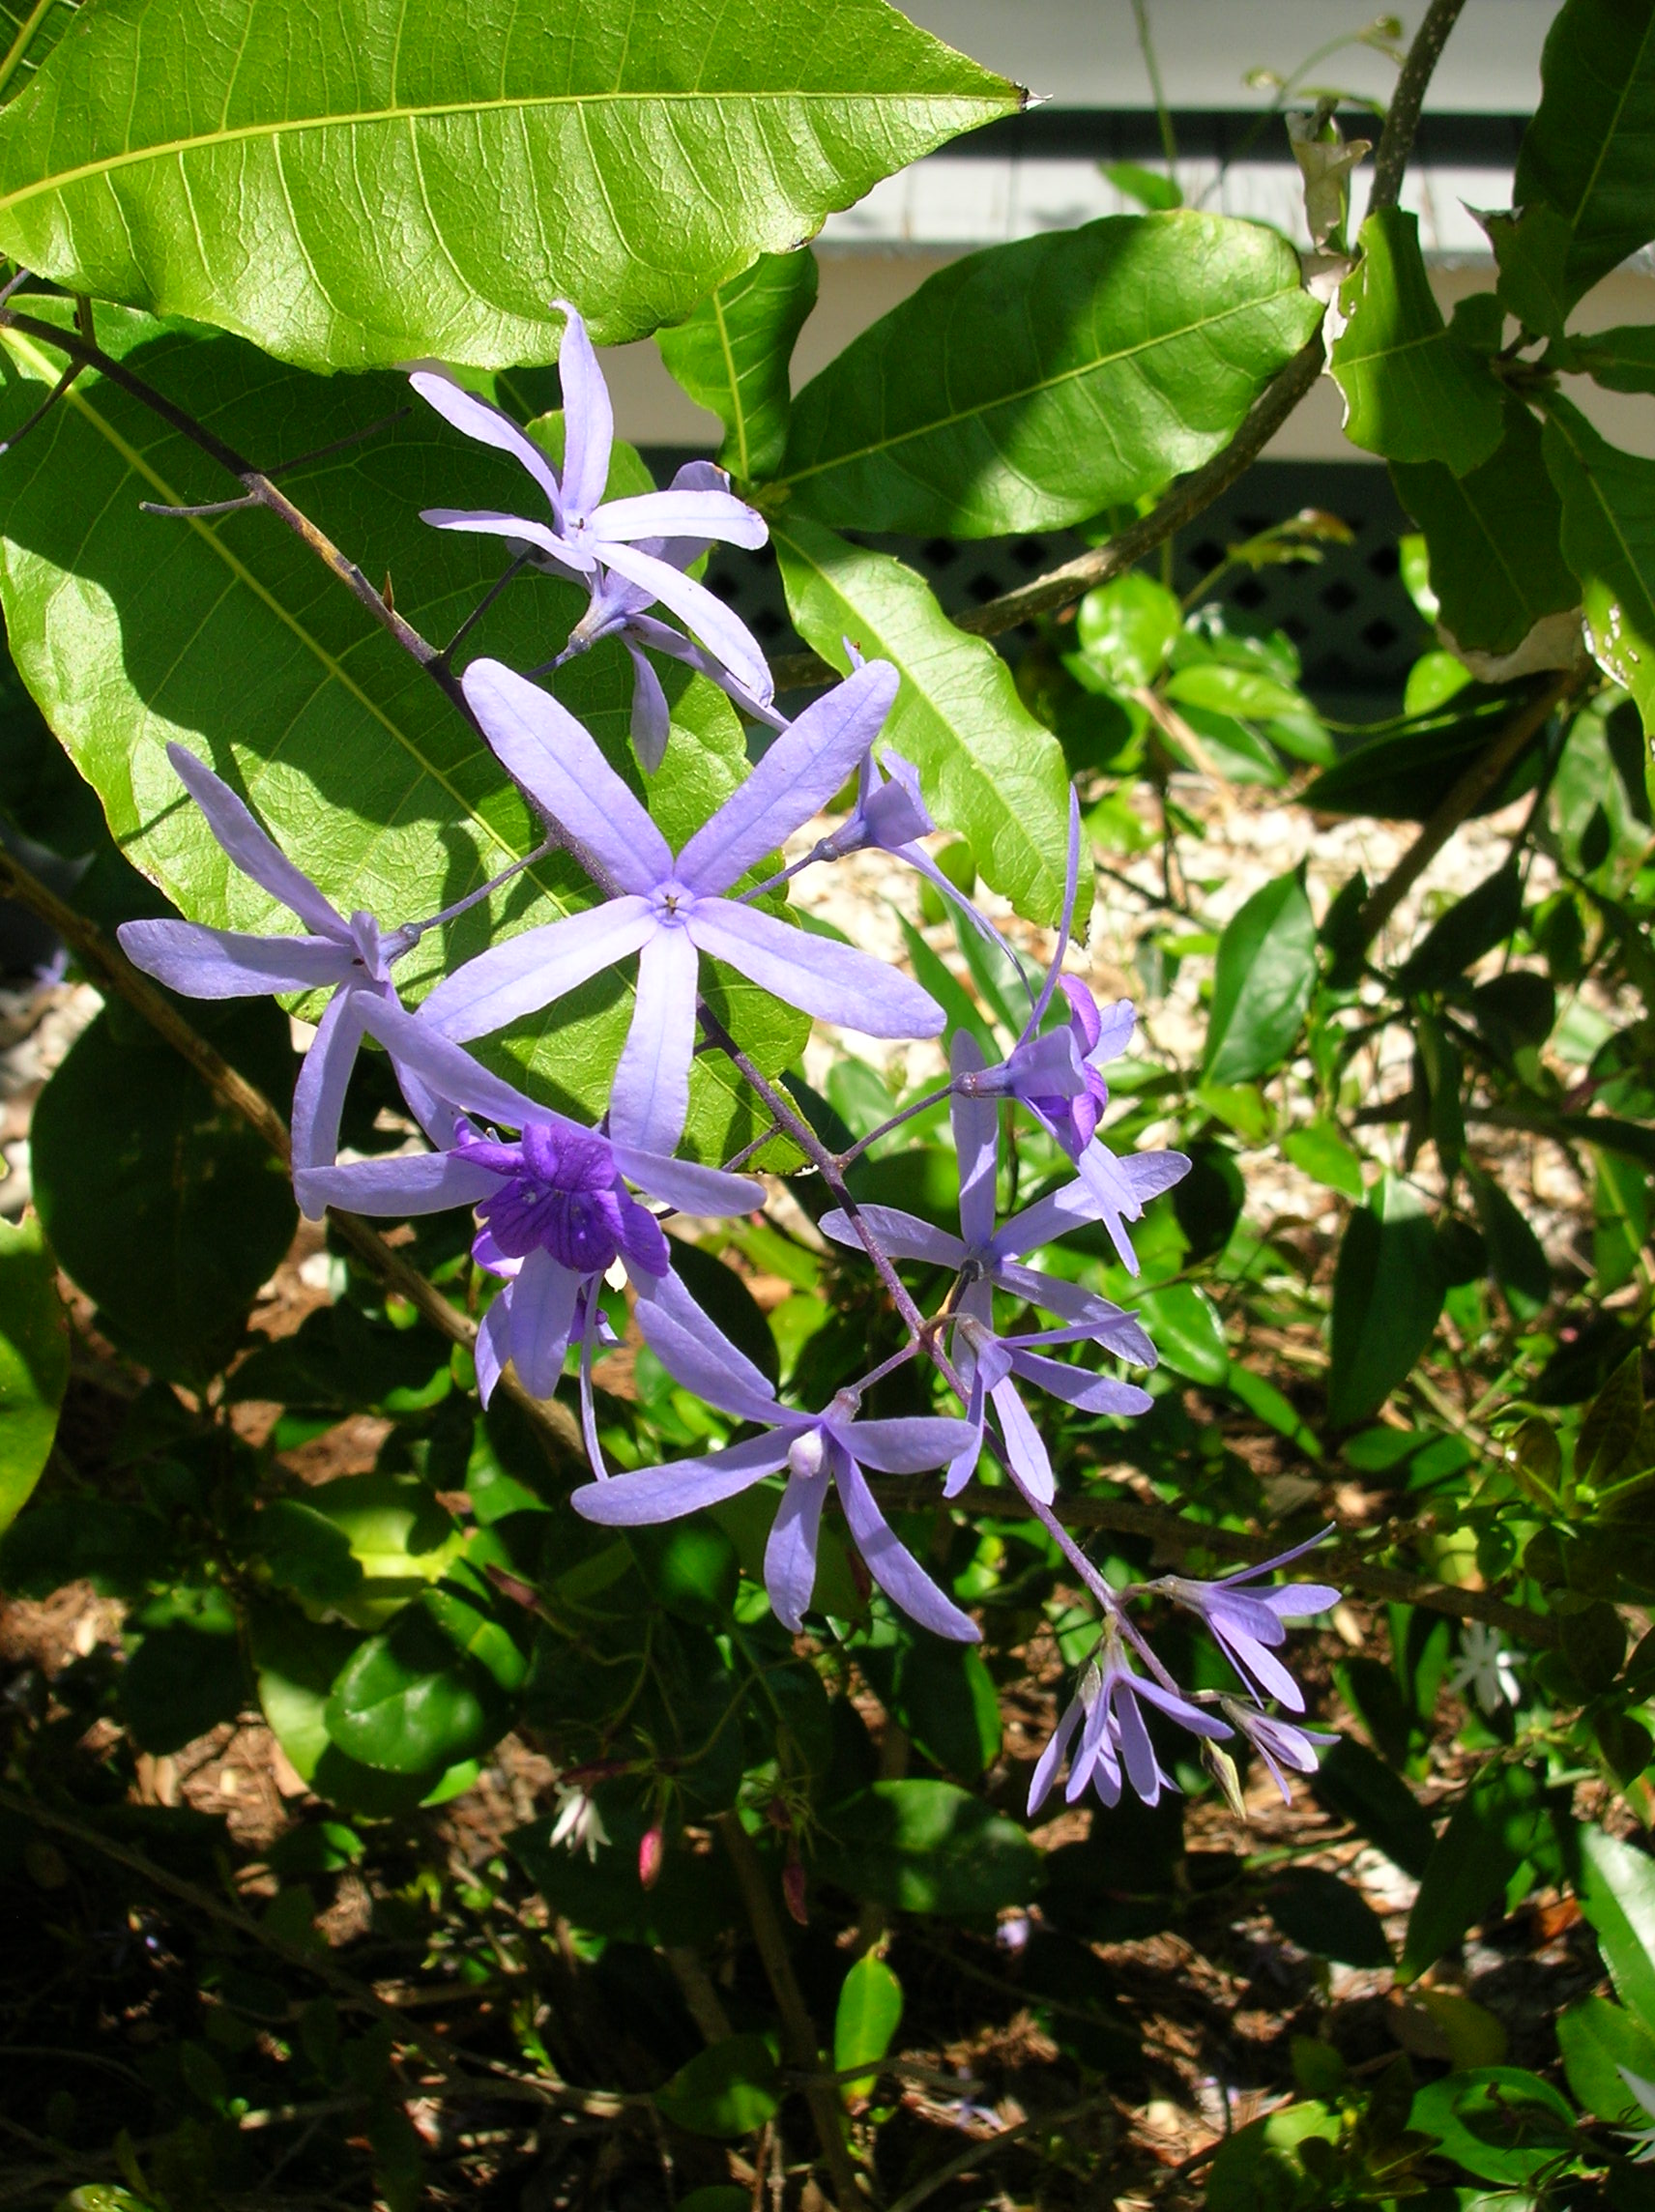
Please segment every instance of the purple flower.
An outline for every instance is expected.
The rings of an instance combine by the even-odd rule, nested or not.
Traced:
[[[1031,1817],[1050,1791],[1066,1757],[1070,1762],[1065,1800],[1073,1805],[1090,1785],[1105,1807],[1119,1803],[1123,1778],[1147,1806],[1156,1805],[1163,1790],[1176,1787],[1160,1767],[1139,1704],[1146,1702],[1195,1734],[1213,1739],[1229,1738],[1233,1728],[1174,1689],[1132,1671],[1120,1631],[1113,1621],[1106,1624],[1102,1644],[1082,1672],[1075,1695],[1037,1762],[1031,1784],[1028,1810]]]
[[[188,749],[173,742],[167,756],[232,862],[303,921],[308,935],[253,935],[167,918],[124,922],[116,934],[132,964],[183,995],[212,1000],[333,987],[333,994],[296,1085],[291,1120],[295,1172],[333,1160],[345,1091],[370,1004],[397,1004],[389,970],[433,922],[386,931],[364,911],[344,918],[316,887],[285,857],[238,796]],[[406,1063],[393,1052],[392,1061],[407,1101],[421,1125],[429,1128],[435,1101]]]
[[[944,1012],[918,985],[867,954],[804,932],[725,895],[737,882],[825,803],[872,741],[895,694],[897,674],[887,663],[870,663],[814,704],[774,742],[740,788],[675,857],[660,830],[584,729],[557,701],[497,661],[473,662],[463,678],[466,696],[496,752],[536,804],[563,830],[593,872],[617,891],[601,906],[534,929],[486,951],[446,979],[425,1002],[420,1018],[454,1040],[479,1036],[543,1007],[614,963],[639,953],[637,1000],[611,1094],[611,1125],[618,1139],[654,1152],[671,1152],[686,1121],[700,956],[721,959],[774,996],[819,1017],[882,1037],[933,1035],[944,1027]]]
[[[1292,1790],[1282,1768],[1307,1775],[1315,1774],[1319,1766],[1315,1746],[1334,1743],[1339,1739],[1335,1733],[1314,1731],[1242,1705],[1235,1700],[1224,1699],[1220,1704],[1238,1732],[1259,1754],[1275,1782],[1285,1802],[1292,1803]]]
[[[457,430],[479,442],[509,453],[529,472],[549,504],[550,523],[505,512],[429,509],[421,518],[436,527],[497,536],[532,549],[539,559],[587,582],[596,610],[615,577],[637,590],[636,612],[657,600],[672,609],[755,698],[768,697],[770,682],[762,652],[745,626],[712,593],[682,572],[707,540],[721,539],[751,548],[764,543],[769,533],[762,517],[727,490],[709,487],[701,465],[687,481],[683,471],[667,491],[605,501],[613,439],[613,414],[606,387],[582,318],[566,302],[555,302],[567,319],[559,364],[565,402],[566,446],[562,473],[508,415],[464,388],[440,366],[422,365],[410,373],[414,389]],[[667,548],[683,539],[693,540],[683,560]]]
[[[811,859],[834,860],[870,846],[907,858],[906,848],[937,828],[924,803],[916,770],[903,758],[887,750],[882,768],[871,749],[864,756],[858,771],[857,806],[840,829],[819,842],[810,856]]]
[[[1295,1714],[1304,1710],[1303,1693],[1273,1652],[1286,1642],[1285,1619],[1313,1616],[1340,1603],[1342,1593],[1334,1587],[1311,1584],[1257,1587],[1259,1578],[1319,1547],[1330,1530],[1262,1563],[1208,1584],[1169,1575],[1151,1586],[1201,1616],[1250,1692],[1261,1704],[1271,1697]]]
[[[653,1290],[669,1272],[669,1247],[658,1223],[625,1189],[628,1180],[657,1199],[698,1215],[750,1211],[759,1195],[752,1181],[610,1141],[538,1105],[479,1066],[470,1056],[396,1006],[373,1005],[363,1023],[451,1108],[475,1112],[520,1130],[514,1142],[485,1134],[454,1114],[448,1148],[419,1156],[380,1157],[295,1174],[303,1209],[316,1215],[329,1204],[397,1220],[463,1205],[475,1207],[479,1226],[472,1250],[478,1263],[507,1283],[483,1317],[476,1353],[480,1396],[486,1406],[508,1357],[525,1387],[538,1397],[552,1394],[571,1337],[582,1335],[581,1390],[590,1451],[597,1458],[590,1397],[591,1352],[601,1324],[596,1287],[619,1260],[636,1287]]]
[[[937,1635],[965,1642],[979,1640],[976,1624],[946,1597],[889,1528],[864,1477],[863,1467],[899,1474],[940,1468],[961,1447],[966,1425],[955,1419],[925,1416],[861,1421],[855,1390],[841,1391],[823,1414],[806,1413],[782,1406],[765,1378],[691,1301],[677,1279],[670,1276],[637,1303],[637,1317],[648,1344],[677,1380],[702,1399],[743,1421],[762,1424],[769,1433],[710,1455],[621,1474],[578,1490],[571,1500],[586,1519],[607,1526],[629,1527],[661,1523],[721,1501],[786,1469],[789,1480],[767,1547],[764,1580],[778,1619],[798,1633],[814,1586],[820,1519],[829,1485],[836,1487],[847,1523],[873,1579],[896,1606]]]
[[[1109,1093],[1100,1065],[1121,1055],[1135,1028],[1135,1008],[1125,1000],[1100,1010],[1086,985],[1060,973],[1069,939],[1078,882],[1080,836],[1078,804],[1071,791],[1070,837],[1063,915],[1055,958],[1022,1034],[1002,1063],[984,1067],[979,1059],[955,1070],[954,1086],[963,1095],[993,1100],[1004,1096],[1019,1098],[1073,1161],[1093,1201],[1093,1215],[1105,1225],[1123,1266],[1135,1275],[1139,1266],[1125,1225],[1142,1217],[1145,1203],[1181,1179],[1191,1162],[1174,1150],[1118,1156],[1094,1135]],[[1040,1026],[1060,986],[1071,1006],[1068,1022],[1057,1031],[1042,1035]]]

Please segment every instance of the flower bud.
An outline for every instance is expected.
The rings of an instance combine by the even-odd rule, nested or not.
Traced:
[[[1200,1746],[1200,1761],[1218,1787],[1229,1808],[1236,1819],[1243,1820],[1248,1817],[1240,1787],[1238,1771],[1233,1758],[1217,1743],[1209,1738],[1202,1738]]]
[[[646,1830],[640,1841],[638,1858],[638,1875],[641,1887],[647,1890],[652,1889],[659,1878],[664,1855],[663,1832],[657,1822]]]
[[[784,1899],[791,1916],[800,1926],[808,1926],[808,1914],[806,1906],[806,1882],[805,1870],[800,1862],[794,1860],[784,1866],[782,1874],[782,1887]]]

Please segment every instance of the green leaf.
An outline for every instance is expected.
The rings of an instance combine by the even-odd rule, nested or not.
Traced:
[[[176,523],[140,513],[139,501],[186,502],[222,495],[224,476],[111,384],[85,375],[29,443],[0,462],[0,595],[16,664],[78,769],[97,787],[121,848],[193,920],[247,930],[292,929],[294,917],[230,866],[163,756],[168,739],[207,751],[293,859],[345,914],[361,907],[394,921],[453,902],[536,846],[541,830],[479,735],[288,533],[265,515]],[[438,500],[511,509],[523,503],[524,472],[453,434],[422,406],[372,439],[289,479],[308,514],[378,575],[390,571],[399,610],[433,639],[448,638],[502,571],[501,549],[477,537],[429,529],[419,510]],[[395,378],[312,378],[264,360],[240,341],[160,331],[145,318],[103,312],[102,342],[267,465],[328,444],[408,407],[407,386]],[[614,970],[511,1032],[490,1054],[559,1107],[592,1121],[604,1106],[631,1010],[630,973]],[[669,839],[682,841],[748,771],[739,722],[713,686],[662,667],[676,730],[648,800]],[[568,859],[539,863],[398,964],[397,984],[416,1003],[443,972],[497,937],[588,907],[597,894]],[[584,610],[584,596],[547,579],[522,579],[490,610],[470,643],[517,666],[537,665]],[[626,734],[633,677],[624,650],[611,640],[562,671],[555,688],[638,786]],[[688,1150],[720,1160],[760,1132],[740,1082],[716,1055],[699,1055],[693,1070]],[[798,1057],[808,1026],[747,985],[713,970],[712,1001],[751,1055],[772,1074]],[[0,393],[0,437],[15,428],[58,372],[42,349],[14,335],[0,350],[12,372]]]
[[[1520,148],[1513,198],[1521,208],[1542,200],[1565,218],[1572,237],[1564,267],[1564,296],[1569,305],[1655,235],[1655,197],[1647,153],[1655,129],[1655,18],[1639,0],[1568,0],[1549,28],[1542,60],[1543,97]]]
[[[1561,339],[1572,301],[1565,269],[1573,241],[1569,222],[1542,200],[1517,210],[1479,217],[1494,248],[1499,274],[1496,290],[1501,306],[1518,319],[1524,330],[1554,340]]]
[[[1655,2032],[1633,2015],[1606,1999],[1590,1995],[1564,2011],[1556,2022],[1557,2040],[1570,2088],[1587,2110],[1609,2123],[1642,2116],[1619,2071],[1623,2066],[1645,2081],[1655,2079]]]
[[[1362,1159],[1350,1147],[1333,1121],[1320,1118],[1290,1133],[1283,1141],[1283,1154],[1312,1179],[1359,1203],[1364,1193]]]
[[[1271,882],[1253,894],[1226,927],[1220,942],[1201,1080],[1221,1086],[1251,1080],[1275,1070],[1297,1040],[1317,976],[1316,927],[1301,877],[1296,870]]]
[[[1302,713],[1306,704],[1300,692],[1263,672],[1214,663],[1187,665],[1176,670],[1166,684],[1166,695],[1178,704],[1234,717],[1261,719]]]
[[[1568,364],[1590,375],[1600,386],[1614,391],[1639,393],[1655,393],[1655,326],[1620,326],[1572,339],[1567,348]]]
[[[1369,738],[1318,778],[1301,795],[1301,804],[1318,811],[1421,822],[1428,819],[1472,761],[1485,750],[1505,720],[1530,696],[1526,686],[1491,687],[1468,684],[1446,706],[1422,718],[1410,717]],[[1493,795],[1472,810],[1472,819],[1504,806],[1532,786],[1545,739],[1539,730]]]
[[[1183,627],[1183,612],[1176,594],[1140,570],[1131,570],[1087,593],[1076,612],[1076,634],[1088,662],[1115,688],[1131,691],[1151,684],[1168,658]]]
[[[737,2139],[765,2125],[778,2110],[781,2090],[775,2056],[764,2037],[751,2033],[730,2037],[699,2052],[655,2092],[655,2103],[666,2119],[691,2133],[717,2139]]]
[[[1633,695],[1647,733],[1655,732],[1655,462],[1623,452],[1604,440],[1578,410],[1562,399],[1550,400],[1543,445],[1547,464],[1562,499],[1562,552],[1583,587],[1585,642],[1604,672]]]
[[[120,1701],[126,1721],[139,1746],[157,1756],[175,1753],[218,1725],[235,1719],[247,1697],[248,1686],[232,1615],[223,1619],[208,1618],[189,1625],[169,1625],[147,1632],[123,1670]]]
[[[928,1758],[944,1771],[972,1784],[979,1781],[1001,1754],[1002,1735],[998,1695],[994,1680],[978,1649],[925,1636],[900,1653],[892,1708],[898,1721]]]
[[[1404,995],[1447,988],[1473,964],[1512,935],[1522,919],[1522,885],[1517,863],[1508,861],[1461,897],[1437,919],[1396,974],[1396,988]]]
[[[1311,1786],[1313,1794],[1334,1814],[1349,1820],[1403,1872],[1421,1877],[1436,1843],[1430,1821],[1407,1784],[1374,1753],[1351,1737],[1343,1735],[1323,1759]]]
[[[1355,1887],[1331,1873],[1300,1867],[1282,1876],[1267,1891],[1268,1908],[1277,1925],[1292,1941],[1317,1956],[1360,1968],[1388,1968],[1394,1962],[1379,1918]]]
[[[411,1810],[437,1780],[437,1776],[401,1777],[379,1772],[344,1756],[328,1738],[324,1715],[333,1681],[360,1643],[342,1627],[314,1622],[285,1606],[262,1605],[254,1609],[250,1623],[250,1644],[261,1707],[281,1750],[298,1773],[320,1796],[342,1808],[375,1818]]]
[[[1355,444],[1395,462],[1441,462],[1460,476],[1487,461],[1501,441],[1503,395],[1485,362],[1449,333],[1432,293],[1418,241],[1417,217],[1391,207],[1368,218],[1360,231],[1362,258],[1340,291],[1347,326],[1331,349],[1331,369],[1346,397],[1346,433]]]
[[[362,1575],[352,1593],[340,1590],[332,1601],[336,1611],[359,1627],[379,1628],[448,1571],[460,1551],[464,1537],[451,1517],[419,1477],[379,1470],[337,1478],[307,1491],[304,1508],[322,1519],[342,1537]]]
[[[1104,176],[1116,189],[1152,212],[1163,212],[1183,206],[1183,192],[1175,178],[1127,160],[1118,160],[1100,164]]]
[[[1207,1293],[1196,1284],[1176,1283],[1145,1292],[1137,1302],[1142,1320],[1156,1343],[1164,1366],[1201,1384],[1217,1385],[1228,1382],[1231,1364],[1229,1351],[1220,1318]]]
[[[276,356],[315,367],[381,367],[430,354],[485,367],[554,359],[561,326],[549,302],[570,297],[605,341],[635,337],[678,318],[764,251],[787,251],[886,174],[955,134],[1020,106],[1017,89],[951,51],[878,0],[767,0],[708,21],[661,0],[614,11],[490,1],[455,12],[433,0],[334,0],[298,40],[288,0],[109,0],[81,14],[35,82],[0,121],[0,249],[70,289],[238,330]]]
[[[159,1373],[199,1383],[221,1368],[233,1353],[254,1296],[288,1250],[299,1218],[286,1174],[261,1139],[236,1115],[214,1102],[194,1069],[133,1014],[110,1006],[82,1033],[38,1101],[31,1133],[34,1189],[43,1223],[64,1268],[100,1308],[136,1357]],[[283,1110],[293,1076],[287,1024],[272,1004],[191,1009],[212,1042]]]
[[[950,1916],[987,1913],[1031,1900],[1039,1880],[1040,1855],[1021,1826],[954,1786],[938,1780],[883,1781],[825,1816],[816,1868],[822,1879],[857,1898],[869,1898],[906,1911]]]
[[[883,2059],[901,2022],[904,1996],[900,1981],[885,1961],[870,1952],[856,1962],[846,1974],[837,2001],[833,2042],[833,2061],[835,2072]],[[871,2073],[842,2083],[841,2094],[848,2105],[871,2094],[877,2077]]]
[[[51,1451],[71,1364],[67,1322],[56,1289],[56,1265],[36,1214],[30,1211],[17,1223],[0,1221],[0,1534],[9,1527],[30,1496]]]
[[[1344,2126],[1338,2113],[1316,2101],[1284,2107],[1226,2136],[1212,2164],[1205,2198],[1206,2212],[1261,2212],[1262,2207],[1315,2202],[1321,2194],[1313,2180],[1308,2162],[1297,2155],[1307,2143],[1337,2145]]]
[[[1512,1199],[1493,1179],[1468,1166],[1466,1172],[1479,1225],[1488,1249],[1489,1271],[1501,1287],[1529,1301],[1536,1310],[1550,1298],[1552,1287],[1551,1266],[1538,1237]]]
[[[1613,1682],[1627,1652],[1626,1627],[1614,1606],[1602,1598],[1576,1612],[1564,1613],[1559,1621],[1559,1644],[1570,1672],[1585,1697],[1594,1697],[1608,1690]]]
[[[1640,1357],[1632,1356],[1620,1363],[1598,1394],[1583,1421],[1576,1443],[1575,1470],[1577,1480],[1588,1480],[1600,1489],[1622,1471],[1641,1471],[1636,1467],[1623,1470],[1622,1465],[1639,1445],[1644,1418]]]
[[[1350,1426],[1375,1412],[1396,1385],[1403,1381],[1432,1337],[1444,1295],[1435,1232],[1418,1196],[1399,1179],[1386,1175],[1375,1188],[1367,1205],[1352,1211],[1341,1243],[1334,1281],[1328,1416],[1335,1429]]]
[[[1589,1823],[1580,1829],[1581,1875],[1577,1891],[1582,1908],[1594,1931],[1617,1995],[1638,2019],[1655,2028],[1655,1862],[1649,1854]]]
[[[1489,460],[1458,477],[1439,461],[1391,464],[1397,494],[1425,534],[1441,622],[1458,647],[1498,655],[1512,654],[1544,617],[1567,611],[1580,603],[1579,584],[1559,551],[1562,507],[1543,461],[1541,430],[1527,409],[1509,395],[1504,402],[1502,439]]]
[[[885,742],[918,769],[929,807],[939,824],[967,837],[983,879],[1030,919],[1052,923],[1061,908],[1068,837],[1068,780],[1058,740],[1021,704],[1007,664],[987,641],[968,636],[947,620],[923,579],[890,556],[863,549],[790,512],[771,523],[790,611],[801,634],[831,665],[847,670],[846,635],[866,655],[889,657],[902,673],[901,690],[885,727]],[[1082,929],[1089,902],[1090,871],[1084,868],[1075,927]]]
[[[762,256],[744,273],[710,295],[684,322],[657,333],[657,344],[669,371],[692,399],[719,417],[727,434],[718,456],[721,464],[744,480],[761,480],[776,471],[785,449],[791,410],[790,362],[796,337],[816,303],[819,276],[815,254],[806,249]]]
[[[1403,1979],[1415,1978],[1461,1940],[1502,1895],[1508,1878],[1538,1845],[1550,1822],[1539,1779],[1525,1768],[1505,1765],[1470,1790],[1460,1803],[1431,1852],[1408,1921],[1402,1966]]]
[[[425,1600],[410,1605],[381,1633],[360,1645],[342,1669],[326,1703],[325,1723],[329,1738],[346,1756],[375,1768],[400,1774],[425,1774],[489,1749],[509,1724],[511,1710],[501,1686],[487,1667],[470,1655],[449,1631],[453,1610],[480,1620],[472,1608],[450,1599],[445,1621],[438,1619]]]
[[[76,13],[77,0],[0,0],[0,96],[9,101],[15,98],[25,89]]]
[[[1273,232],[1234,218],[1179,212],[1112,218],[986,249],[950,263],[852,343],[798,395],[777,494],[793,512],[841,527],[974,538],[1060,527],[1157,489],[1226,446],[1263,386],[1314,334],[1322,310],[1302,289],[1296,254]]]
[[[1438,2139],[1439,2152],[1484,2181],[1516,2186],[1528,2182],[1573,2146],[1575,2114],[1561,2094],[1541,2077],[1522,2069],[1498,2066],[1453,2073],[1428,2085],[1416,2095],[1409,2117],[1409,2126]]]

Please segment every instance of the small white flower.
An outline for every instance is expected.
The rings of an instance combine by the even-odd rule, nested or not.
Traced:
[[[1461,1651],[1449,1674],[1450,1686],[1463,1695],[1473,1694],[1484,1714],[1495,1715],[1502,1703],[1517,1704],[1521,1692],[1517,1674],[1518,1657],[1509,1650],[1499,1633],[1488,1625],[1475,1621],[1465,1624],[1461,1631]]]
[[[1626,2066],[1619,2065],[1617,2071],[1651,2123],[1655,2122],[1655,2085],[1631,2072]],[[1642,2129],[1618,2131],[1627,2140],[1640,2146],[1633,2154],[1634,2163],[1649,2163],[1655,2160],[1655,2124]]]
[[[599,1847],[610,1842],[595,1801],[578,1788],[561,1784],[558,1788],[559,1807],[550,1841],[553,1846],[566,1845],[571,1853],[584,1847],[590,1861],[595,1861]]]

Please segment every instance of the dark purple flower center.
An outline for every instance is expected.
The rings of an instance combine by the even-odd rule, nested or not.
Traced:
[[[477,1215],[500,1255],[519,1260],[540,1249],[582,1276],[604,1274],[622,1253],[657,1275],[666,1269],[660,1230],[652,1216],[627,1194],[618,1175],[610,1146],[599,1137],[570,1135],[547,1125],[532,1125],[511,1145],[461,1133],[457,1144],[464,1154],[503,1177],[501,1188],[477,1204]]]

